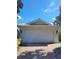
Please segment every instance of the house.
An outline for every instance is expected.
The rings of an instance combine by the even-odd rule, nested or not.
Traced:
[[[30,22],[30,23],[18,25],[18,27],[21,31],[21,38],[23,43],[48,43],[59,42],[59,32],[58,32],[60,27],[50,24],[40,19],[37,19],[37,20]]]

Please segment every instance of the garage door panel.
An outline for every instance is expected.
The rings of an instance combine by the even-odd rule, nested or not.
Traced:
[[[24,31],[22,35],[23,42],[30,43],[37,43],[48,42],[52,42],[53,40],[53,35],[52,31],[46,30],[47,31],[43,30],[39,31],[40,30],[26,30],[28,31]]]

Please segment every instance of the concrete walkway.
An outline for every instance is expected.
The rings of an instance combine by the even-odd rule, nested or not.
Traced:
[[[17,52],[17,59],[61,59],[61,50],[60,43],[56,43],[58,44],[50,44],[47,46],[30,46],[20,47],[18,51]]]

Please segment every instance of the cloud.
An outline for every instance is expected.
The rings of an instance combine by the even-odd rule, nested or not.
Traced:
[[[17,18],[18,16],[18,20],[21,19],[22,19],[21,16],[18,15]]]
[[[49,4],[48,7],[50,7],[54,6],[54,2],[53,2]]]
[[[54,25],[52,22],[51,25]]]
[[[44,12],[46,13],[47,12],[51,12],[51,9],[47,8],[49,9],[45,9]]]
[[[56,18],[52,18],[52,20],[56,20]]]
[[[54,2],[50,2],[52,3],[48,4],[47,8],[42,11],[46,13],[47,12],[51,12],[52,10],[51,6],[52,8],[54,6]]]
[[[57,18],[52,18],[53,23],[56,19]]]

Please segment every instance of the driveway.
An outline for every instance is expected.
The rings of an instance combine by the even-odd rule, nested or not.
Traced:
[[[30,46],[20,47],[17,52],[17,59],[61,59],[61,50],[60,43],[55,43],[57,44],[50,44],[46,46]]]

